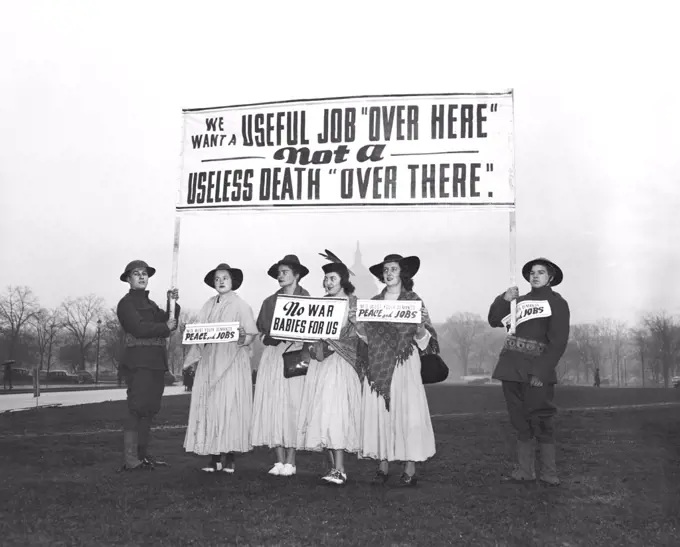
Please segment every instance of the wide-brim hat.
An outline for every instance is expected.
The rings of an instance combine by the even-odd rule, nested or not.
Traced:
[[[232,280],[232,290],[237,290],[242,285],[243,279],[243,273],[241,269],[231,267],[226,263],[221,263],[205,275],[204,280],[205,283],[212,288],[215,288],[214,277],[216,272],[220,270],[228,271]]]
[[[553,287],[559,285],[563,280],[563,273],[560,267],[553,262],[543,257],[539,257],[528,262],[522,267],[522,275],[526,281],[530,281],[530,274],[532,267],[536,264],[544,264],[553,270],[553,279],[549,285]]]
[[[285,265],[293,268],[300,272],[299,279],[304,278],[309,272],[308,268],[301,264],[297,256],[292,254],[283,256],[285,257],[271,266],[267,272],[269,276],[275,279],[278,279],[278,266]]]
[[[405,269],[411,277],[415,276],[419,269],[420,265],[420,261],[419,257],[415,256],[402,257],[400,254],[390,254],[385,257],[383,261],[369,267],[369,271],[380,280],[382,280],[383,274],[383,268],[386,263],[395,262],[399,264],[401,268]]]
[[[149,266],[145,261],[141,260],[132,260],[126,267],[124,271],[120,276],[120,280],[127,283],[127,277],[131,271],[137,268],[145,268],[147,271],[148,277],[151,277],[155,274],[156,270],[155,268]]]

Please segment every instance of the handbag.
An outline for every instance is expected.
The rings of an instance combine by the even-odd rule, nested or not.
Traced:
[[[421,362],[421,377],[423,384],[431,384],[443,382],[448,378],[449,372],[449,368],[438,354],[425,354],[420,356]]]
[[[304,360],[303,355],[303,350],[290,351],[286,351],[282,354],[284,366],[284,378],[288,379],[306,375],[309,367],[309,362]],[[292,342],[288,347],[288,349],[292,346]]]

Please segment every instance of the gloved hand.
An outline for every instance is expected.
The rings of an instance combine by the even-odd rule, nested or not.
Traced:
[[[268,335],[264,335],[262,341],[265,346],[277,346],[277,345],[282,342],[273,338]]]

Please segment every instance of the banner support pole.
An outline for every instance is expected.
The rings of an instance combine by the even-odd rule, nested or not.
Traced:
[[[515,138],[515,123],[514,100],[514,89],[511,90],[512,98],[511,104],[512,110],[512,134],[510,140],[510,144],[512,156],[512,169],[510,174],[513,197],[513,206],[509,214],[509,225],[510,279],[510,286],[516,286],[516,278],[516,169]],[[517,302],[514,298],[510,304],[510,334],[515,334],[516,328],[516,308]]]
[[[171,280],[171,288],[177,288],[178,270],[179,248],[180,236],[181,218],[178,214],[175,219],[174,237],[173,250],[172,271]],[[171,297],[171,310],[173,310],[175,301]]]
[[[176,208],[175,218],[172,267],[171,274],[171,289],[177,289],[178,275],[179,249],[180,239],[181,217],[179,212]],[[181,198],[181,191],[180,191],[183,168],[184,156],[184,144],[186,128],[186,121],[183,116],[181,127],[180,146],[180,160],[178,168],[177,205]],[[176,300],[171,296],[169,299],[169,318],[175,314],[175,308]],[[168,352],[168,359],[170,362],[170,351],[172,335],[172,331],[167,341],[166,351]],[[178,331],[179,329],[179,317],[175,316],[178,322]]]
[[[516,281],[516,276],[515,272],[516,268],[516,214],[514,208],[509,214],[510,258],[510,285],[515,287]],[[509,305],[511,305],[510,314],[511,321],[510,326],[510,334],[515,334],[516,326],[516,306],[517,302],[514,298]]]

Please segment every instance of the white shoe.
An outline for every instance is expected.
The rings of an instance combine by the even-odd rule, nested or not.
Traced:
[[[347,480],[347,476],[344,472],[334,469],[323,479],[333,484],[340,485],[344,485]]]
[[[283,475],[282,471],[284,470],[284,466],[281,462],[277,462],[269,471],[268,473],[272,475]]]
[[[321,479],[328,482],[332,482],[330,480],[336,470],[333,468],[324,476]]]
[[[291,464],[288,463],[283,466],[283,470],[280,473],[281,476],[291,476],[296,474],[296,467]]]
[[[202,471],[205,472],[212,473],[218,471],[222,471],[223,469],[221,462],[215,462],[215,463],[206,467],[202,468]]]

